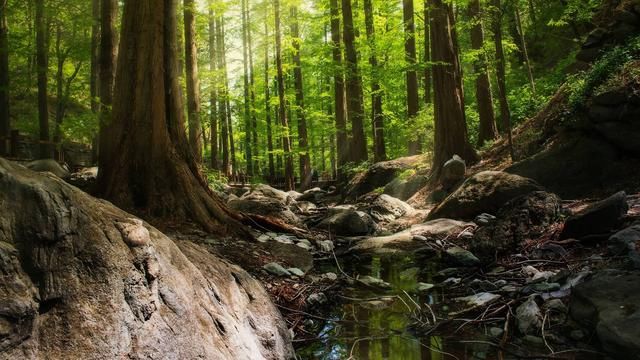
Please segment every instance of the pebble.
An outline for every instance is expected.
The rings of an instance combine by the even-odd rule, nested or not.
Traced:
[[[306,274],[300,269],[298,268],[290,268],[285,270],[289,271],[288,272],[295,276],[302,277]]]
[[[272,275],[281,276],[289,276],[291,275],[289,271],[288,271],[283,267],[279,264],[274,262],[264,265],[263,268],[265,270]]]

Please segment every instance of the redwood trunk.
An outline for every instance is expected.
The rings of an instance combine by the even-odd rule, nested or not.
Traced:
[[[113,100],[113,90],[115,74],[115,64],[117,56],[117,45],[116,22],[118,4],[117,0],[101,0],[101,36],[99,58],[99,84],[98,93],[101,105],[100,112],[100,141],[99,164],[107,163],[110,159],[105,155],[113,150],[108,148],[115,144],[109,132]]]
[[[271,116],[270,91],[271,82],[269,75],[269,29],[266,20],[264,24],[265,37],[264,68],[265,108],[265,112],[267,131],[267,152],[268,156],[269,178],[272,182],[275,178],[275,169],[273,149],[272,120]]]
[[[418,78],[416,68],[417,59],[416,54],[415,28],[414,15],[414,7],[413,0],[403,0],[403,15],[405,39],[404,45],[405,51],[405,56],[407,64],[406,78],[407,98],[407,118],[410,129],[415,122],[415,118],[419,111]],[[421,152],[421,137],[416,134],[410,134],[417,137],[410,140],[408,146],[409,155],[415,155]]]
[[[217,101],[218,103],[217,94],[217,84],[216,77],[217,73],[216,50],[216,37],[215,16],[211,8],[209,11],[209,22],[208,26],[209,36],[209,69],[214,77],[210,92],[210,144],[211,154],[210,165],[212,169],[219,169],[218,158],[218,122]]]
[[[36,9],[35,24],[36,32],[36,54],[37,72],[38,94],[38,114],[39,122],[40,158],[50,158],[52,154],[49,142],[50,138],[49,136],[48,91],[48,62],[47,39],[48,28],[45,19],[45,9],[44,0],[35,0]]]
[[[373,17],[373,11],[372,0],[364,0],[365,24],[367,34],[367,38],[371,47],[371,53],[369,60],[372,70],[372,81],[371,85],[372,99],[372,120],[374,139],[374,161],[378,162],[386,160],[386,153],[384,133],[384,119],[382,99],[382,91],[378,79],[380,71],[376,55],[375,38],[375,31]]]
[[[500,0],[492,0],[492,4],[496,12],[493,17],[493,26],[494,40],[496,55],[496,71],[499,94],[500,110],[500,114],[502,125],[502,132],[507,134],[508,144],[512,161],[515,157],[512,141],[511,120],[511,116],[507,98],[506,81],[505,58],[502,42],[502,22],[503,12]]]
[[[302,69],[300,51],[300,36],[298,26],[297,11],[297,7],[291,7],[291,16],[292,20],[291,31],[293,39],[293,44],[294,84],[295,89],[296,105],[298,124],[298,136],[300,171],[300,191],[306,190],[310,187],[312,179],[311,166],[305,111],[303,85]]]
[[[0,156],[9,154],[8,139],[10,137],[9,98],[9,52],[7,14],[7,0],[0,0]]]
[[[246,171],[249,176],[253,176],[253,160],[251,136],[252,130],[251,111],[249,81],[248,59],[247,30],[248,25],[246,15],[246,6],[247,8],[246,0],[241,0],[242,37],[243,71],[244,93],[244,117],[245,130],[244,145],[246,165]]]
[[[349,149],[347,139],[347,134],[345,112],[345,89],[344,78],[342,70],[342,62],[340,22],[340,15],[338,5],[338,0],[330,0],[331,28],[332,52],[335,71],[334,78],[334,97],[335,119],[336,135],[337,157],[337,177],[341,177],[344,165],[348,162],[349,154]]]
[[[222,28],[222,15],[217,13],[216,30],[216,37],[218,53],[217,57],[219,76],[216,77],[217,87],[218,85],[219,104],[218,109],[220,126],[221,128],[220,135],[221,139],[222,167],[222,171],[225,176],[231,176],[229,150],[229,142],[226,101],[228,96],[228,91],[226,84],[223,80],[226,76],[226,68],[224,58],[226,56],[224,40],[224,34]]]
[[[431,69],[430,34],[430,21],[429,0],[424,0],[424,14],[423,12],[424,20],[424,74],[424,100],[425,104],[430,104],[432,101],[432,73]]]
[[[194,0],[184,0],[184,14],[185,40],[185,53],[186,73],[187,95],[187,105],[189,128],[189,142],[196,162],[202,162],[203,138],[202,127],[200,117],[200,87],[198,75],[196,33],[195,10],[195,4]]]

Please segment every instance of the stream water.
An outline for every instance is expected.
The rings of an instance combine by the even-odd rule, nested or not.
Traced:
[[[338,303],[327,316],[331,321],[315,320],[317,339],[298,348],[298,357],[302,359],[400,359],[404,360],[423,359],[439,360],[444,359],[492,359],[496,357],[495,351],[486,343],[488,339],[484,334],[485,328],[468,326],[460,333],[421,335],[419,330],[415,330],[416,316],[419,307],[425,311],[426,304],[447,311],[446,301],[447,297],[442,288],[434,288],[426,292],[417,292],[420,283],[434,284],[433,275],[437,270],[438,262],[417,265],[415,260],[409,256],[375,256],[369,259],[341,260],[341,269],[352,277],[369,275],[383,280],[391,284],[391,289],[381,290],[359,286],[346,286],[342,291]],[[323,271],[339,272],[334,262],[319,264]]]

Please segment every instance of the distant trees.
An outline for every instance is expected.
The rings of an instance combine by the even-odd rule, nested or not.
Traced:
[[[48,47],[47,43],[48,33],[48,27],[45,18],[45,7],[44,0],[35,0],[35,6],[36,52],[38,95],[38,108],[39,130],[40,150],[39,154],[40,158],[50,158],[52,154],[50,145],[49,128],[48,86]]]
[[[387,159],[384,132],[384,119],[382,97],[382,90],[378,79],[380,71],[376,54],[375,39],[375,33],[372,0],[364,0],[365,24],[368,42],[370,43],[370,51],[369,62],[372,69],[371,82],[372,121],[374,146],[374,161],[379,162]]]
[[[404,43],[407,65],[406,75],[407,97],[407,118],[410,123],[414,122],[419,110],[418,79],[416,66],[417,62],[416,53],[415,27],[414,16],[414,0],[403,0],[403,15],[405,39]],[[415,155],[419,153],[421,149],[421,136],[417,136],[409,142],[409,155]]]
[[[196,162],[202,162],[203,138],[202,127],[200,117],[200,87],[197,58],[196,30],[195,13],[195,0],[184,0],[184,16],[185,38],[185,56],[186,74],[187,96],[187,104],[189,128],[189,140]]]
[[[0,156],[8,154],[8,149],[7,145],[10,134],[9,101],[9,45],[8,41],[7,6],[7,0],[0,0]]]

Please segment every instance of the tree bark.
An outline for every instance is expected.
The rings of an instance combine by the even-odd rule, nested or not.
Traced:
[[[535,95],[536,91],[532,68],[529,57],[521,19],[520,12],[518,5],[514,3],[515,11],[514,9],[515,15],[515,19],[519,37],[519,41],[521,44],[522,53],[527,71],[528,78],[529,80],[531,89],[533,94]]]
[[[176,39],[176,0],[139,0],[125,2],[122,30],[122,41],[115,86],[113,120],[110,125],[112,146],[100,168],[99,179],[104,196],[120,207],[134,210],[153,218],[192,219],[208,231],[224,234],[240,232],[242,228],[222,203],[212,194],[200,173],[187,139],[178,74]]]
[[[100,40],[100,0],[92,0],[92,16],[91,39],[91,53],[90,76],[90,85],[91,107],[93,114],[98,118],[99,114],[100,104],[98,97],[99,58]],[[98,158],[98,154],[99,134],[97,133],[92,140],[92,162],[97,164]]]
[[[330,0],[331,29],[332,51],[333,62],[335,74],[334,75],[334,97],[335,119],[336,135],[337,157],[337,177],[342,179],[342,173],[344,165],[348,162],[349,156],[349,149],[347,139],[347,134],[345,112],[345,87],[342,66],[342,62],[340,22],[340,13],[338,5],[338,0]]]
[[[418,77],[417,76],[416,66],[417,62],[416,53],[415,28],[414,15],[414,7],[413,0],[403,0],[403,16],[405,39],[404,45],[405,51],[405,57],[407,64],[406,76],[407,98],[407,119],[411,128],[419,111]],[[409,141],[408,150],[410,155],[415,155],[420,153],[421,149],[420,135],[418,137]]]
[[[282,127],[283,134],[282,138],[284,154],[285,178],[285,190],[289,191],[295,189],[295,181],[293,171],[293,161],[291,151],[291,145],[290,132],[286,107],[285,90],[283,69],[282,60],[282,48],[280,12],[280,0],[274,0],[275,26],[276,50],[276,56],[277,78],[279,102],[279,116]]]
[[[202,125],[200,118],[200,86],[198,74],[196,28],[195,13],[196,9],[195,0],[184,0],[184,9],[183,14],[184,18],[185,38],[185,57],[186,73],[187,95],[187,106],[189,129],[189,142],[196,162],[202,163],[203,139]]]
[[[50,138],[49,136],[48,91],[48,62],[47,39],[48,28],[45,19],[45,9],[44,0],[35,0],[36,10],[35,24],[36,32],[36,53],[38,92],[38,114],[39,122],[40,158],[49,158],[52,156],[51,149],[49,142]]]
[[[362,84],[358,66],[357,52],[355,45],[355,30],[353,22],[353,17],[351,0],[342,0],[342,15],[344,24],[343,29],[343,39],[345,47],[346,81],[347,109],[348,117],[351,123],[352,139],[351,139],[349,152],[351,156],[351,161],[358,163],[366,161],[368,157],[367,150],[366,139],[363,126],[364,120],[364,110]]]
[[[218,117],[217,104],[218,100],[217,89],[218,84],[217,77],[217,71],[218,71],[216,58],[217,52],[215,15],[211,7],[211,3],[209,3],[209,22],[208,26],[209,36],[209,69],[213,77],[213,81],[210,92],[210,144],[211,154],[210,165],[212,169],[219,169],[218,158]]]
[[[384,133],[384,119],[382,99],[382,91],[378,79],[380,71],[376,55],[375,36],[375,31],[373,17],[373,11],[372,0],[364,0],[365,23],[367,38],[371,48],[371,53],[369,60],[372,70],[372,81],[371,85],[372,101],[372,120],[374,139],[374,161],[378,162],[387,160]]]
[[[498,137],[493,106],[493,97],[488,73],[487,60],[483,50],[484,40],[484,31],[481,16],[480,0],[471,0],[468,6],[469,16],[472,22],[471,35],[471,42],[472,48],[478,52],[478,57],[474,63],[474,67],[476,78],[475,84],[476,96],[476,100],[479,116],[478,145],[481,148],[485,142],[496,139]]]
[[[429,0],[424,0],[424,14],[423,12],[424,20],[424,74],[424,101],[426,105],[432,103],[432,73],[431,69],[430,34],[430,21]]]
[[[224,40],[224,34],[222,28],[222,14],[217,14],[216,27],[217,55],[218,71],[219,73],[216,79],[216,86],[218,86],[219,104],[218,105],[219,120],[221,129],[220,133],[222,152],[222,171],[225,176],[230,176],[231,174],[229,152],[229,137],[227,115],[227,105],[228,91],[225,80],[226,76],[226,68],[224,58],[226,56],[226,52]]]
[[[494,12],[492,27],[493,28],[494,40],[496,54],[495,58],[496,64],[496,71],[500,108],[500,114],[502,125],[502,132],[507,134],[509,150],[512,160],[515,160],[515,156],[513,146],[511,124],[511,116],[507,98],[506,81],[505,58],[502,42],[502,24],[503,10],[501,4],[501,0],[492,0],[492,4]]]
[[[116,22],[118,7],[118,0],[101,0],[101,26],[99,58],[99,65],[98,94],[101,104],[99,117],[100,121],[99,146],[99,162],[100,166],[110,160],[105,155],[113,150],[108,148],[113,145],[110,132],[113,97],[113,92],[118,39],[116,29]]]
[[[251,130],[253,157],[253,165],[254,173],[259,173],[260,169],[259,155],[258,130],[258,125],[256,113],[255,79],[254,72],[252,37],[251,24],[251,10],[249,4],[249,0],[247,0],[246,17],[248,25],[246,30],[246,34],[248,47],[249,69],[250,101]]]
[[[11,152],[8,146],[11,128],[10,124],[9,93],[9,52],[8,35],[7,12],[8,0],[0,0],[0,156],[8,155]]]
[[[244,145],[246,165],[247,174],[252,177],[253,173],[253,169],[252,138],[252,130],[251,111],[249,81],[248,58],[248,52],[247,27],[248,27],[246,15],[246,0],[241,0],[242,35],[243,72],[244,92],[244,117],[245,130]]]
[[[292,22],[291,29],[291,34],[293,38],[293,47],[294,83],[298,124],[298,135],[300,178],[300,191],[306,190],[310,187],[312,180],[312,175],[307,128],[304,99],[302,70],[300,50],[300,38],[297,15],[297,7],[291,7],[291,18]]]
[[[267,144],[268,164],[269,178],[272,182],[275,178],[275,169],[273,149],[273,141],[272,128],[270,87],[271,83],[269,73],[269,31],[268,24],[265,20],[264,25],[264,30],[265,34],[264,45],[265,50],[264,53],[264,70],[265,104],[265,112],[267,131]]]
[[[432,169],[433,179],[437,180],[440,175],[441,168],[446,161],[456,154],[462,157],[469,163],[477,162],[477,155],[468,140],[467,127],[464,116],[460,66],[454,44],[451,16],[452,9],[450,5],[441,0],[431,0],[431,35],[432,57],[434,64],[433,69],[434,91],[434,116],[435,128],[434,151],[434,163]]]

